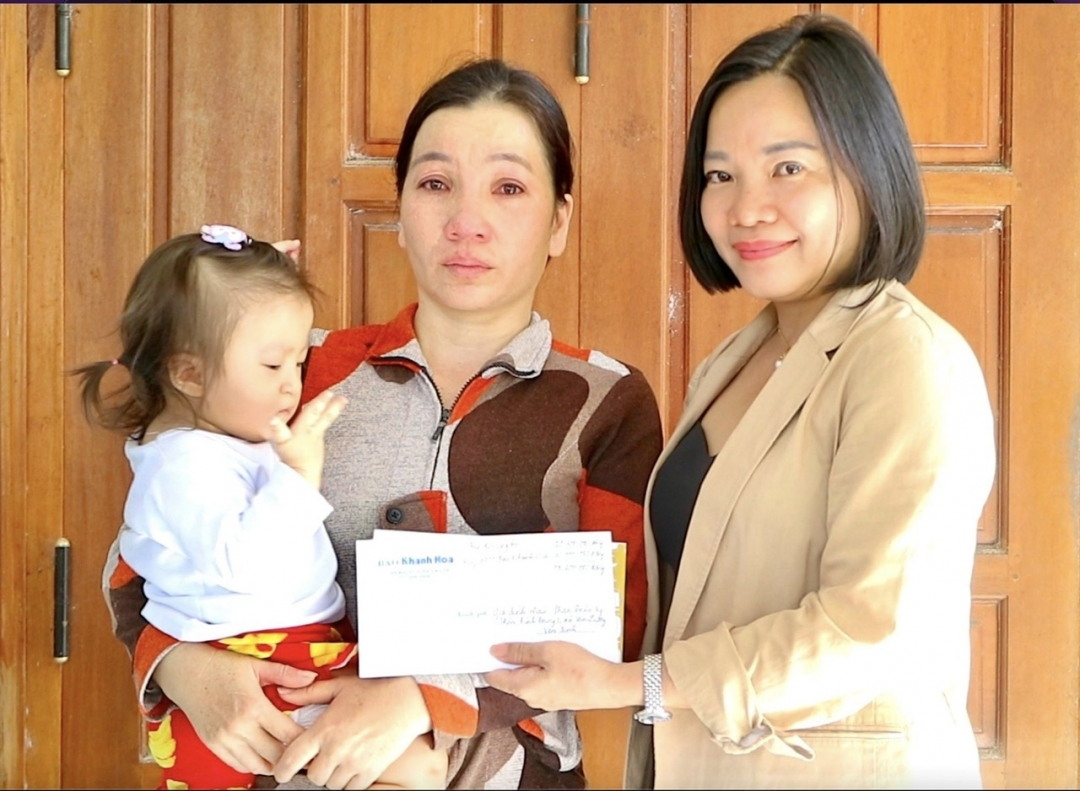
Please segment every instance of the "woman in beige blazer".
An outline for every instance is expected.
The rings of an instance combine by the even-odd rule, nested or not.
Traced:
[[[487,674],[489,683],[543,709],[642,706],[630,740],[628,787],[689,788],[979,787],[979,759],[968,715],[970,586],[978,520],[989,493],[995,469],[994,427],[984,376],[966,340],[905,289],[922,251],[925,222],[918,168],[895,96],[875,53],[851,27],[830,17],[808,15],[746,40],[721,62],[701,92],[688,135],[680,208],[684,249],[696,278],[711,292],[740,287],[769,303],[751,323],[721,343],[691,378],[685,410],[651,477],[646,513],[655,545],[649,559],[650,623],[644,662],[611,664],[566,643],[496,646],[494,654],[524,668]]]

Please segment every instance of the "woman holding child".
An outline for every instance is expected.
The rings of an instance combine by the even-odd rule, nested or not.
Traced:
[[[401,213],[400,243],[409,255],[420,298],[388,324],[315,333],[304,382],[304,401],[330,388],[349,403],[326,431],[322,491],[333,510],[326,521],[351,622],[356,616],[354,542],[380,528],[477,534],[608,529],[627,546],[628,580],[624,645],[626,658],[639,656],[645,620],[645,558],[642,505],[648,474],[663,442],[655,397],[641,373],[599,352],[572,348],[552,338],[549,324],[531,309],[547,261],[563,253],[573,209],[571,139],[562,110],[548,89],[533,75],[492,60],[465,65],[437,82],[420,98],[405,124],[396,164]],[[306,767],[307,781],[333,788],[366,788],[425,733],[436,750],[447,751],[449,788],[582,788],[581,743],[572,712],[542,712],[472,676],[360,680],[353,671],[293,694],[313,677],[290,667],[192,643],[178,643],[141,619],[142,581],[115,552],[105,573],[118,633],[132,655],[142,706],[151,719],[179,706],[212,751],[234,767],[288,781]],[[281,686],[281,697],[294,705],[329,703],[329,707],[306,731],[271,706],[261,686]]]

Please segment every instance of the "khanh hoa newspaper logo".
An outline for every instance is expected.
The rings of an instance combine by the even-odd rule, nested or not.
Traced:
[[[399,559],[395,560],[378,560],[378,567],[407,566],[448,564],[455,562],[452,557],[437,555],[429,555],[424,557],[419,557],[403,556]]]

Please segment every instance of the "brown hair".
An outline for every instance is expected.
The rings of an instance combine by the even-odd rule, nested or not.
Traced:
[[[169,363],[177,353],[192,353],[203,361],[205,376],[211,379],[223,361],[225,349],[246,304],[269,295],[297,295],[313,300],[317,292],[304,274],[287,255],[264,241],[246,240],[237,251],[204,239],[198,232],[173,237],[155,249],[141,266],[127,294],[119,328],[123,350],[116,359],[87,364],[70,372],[80,378],[82,407],[89,421],[142,438],[147,426],[166,409],[169,397],[187,400],[171,383]],[[129,383],[106,397],[102,395],[102,379],[115,364],[123,365],[130,373]],[[121,400],[107,405],[116,396]]]
[[[689,127],[679,203],[681,241],[690,267],[700,284],[710,292],[727,291],[740,285],[732,270],[719,254],[703,226],[700,203],[705,183],[703,164],[710,114],[715,103],[730,86],[768,74],[784,75],[797,83],[809,108],[831,164],[838,166],[851,182],[857,196],[861,222],[861,235],[854,261],[831,286],[831,290],[894,278],[905,284],[913,276],[923,249],[926,222],[919,170],[899,105],[880,60],[864,38],[845,21],[826,15],[798,15],[781,26],[753,35],[734,48],[718,65],[700,92]]]

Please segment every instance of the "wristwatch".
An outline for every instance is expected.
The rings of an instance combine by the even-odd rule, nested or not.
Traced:
[[[634,719],[644,725],[652,725],[672,719],[672,714],[663,707],[662,678],[662,654],[651,654],[644,658],[643,684],[644,688],[644,709],[634,714]]]

